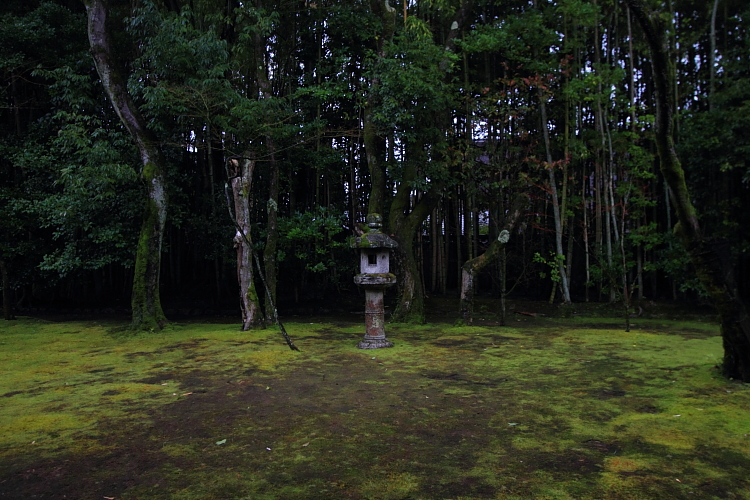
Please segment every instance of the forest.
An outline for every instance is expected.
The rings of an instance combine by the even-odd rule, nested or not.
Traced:
[[[269,323],[273,307],[354,295],[358,258],[349,240],[364,231],[366,214],[383,214],[384,230],[400,244],[392,256],[399,287],[391,294],[394,321],[420,324],[425,322],[425,296],[452,296],[463,322],[471,325],[474,295],[522,297],[562,305],[586,301],[619,304],[627,318],[650,300],[713,304],[721,317],[725,375],[750,381],[750,322],[745,304],[750,276],[748,208],[750,172],[750,7],[743,0],[560,0],[410,0],[391,5],[388,0],[48,0],[5,0],[0,8],[0,261],[5,319],[21,311],[57,307],[88,309],[127,308],[135,329],[158,330],[170,321],[164,311],[196,303],[208,308],[230,303],[245,330]]]

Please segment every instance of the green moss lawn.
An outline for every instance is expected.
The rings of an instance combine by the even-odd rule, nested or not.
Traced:
[[[391,324],[386,328],[395,348],[367,351],[354,348],[363,331],[362,316],[331,320],[288,321],[284,324],[302,352],[290,351],[277,331],[239,332],[237,324],[181,324],[157,334],[128,334],[120,324],[94,321],[56,322],[25,318],[0,323],[0,499],[374,499],[750,499],[750,387],[720,377],[715,367],[722,355],[718,326],[712,321],[680,321],[664,318],[634,318],[632,332],[624,333],[620,318],[548,318],[515,314],[505,328],[486,321],[483,326],[463,327],[437,321],[421,327]]]

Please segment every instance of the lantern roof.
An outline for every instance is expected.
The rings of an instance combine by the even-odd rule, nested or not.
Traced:
[[[355,238],[351,243],[352,248],[360,248],[364,249],[369,248],[373,249],[380,248],[394,248],[398,247],[398,243],[387,235],[381,232],[382,222],[382,217],[378,214],[368,214],[366,219],[369,231],[361,236]]]

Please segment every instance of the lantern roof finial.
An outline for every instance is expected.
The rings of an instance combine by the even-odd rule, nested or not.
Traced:
[[[386,234],[381,232],[382,224],[382,215],[375,213],[367,214],[366,220],[369,231],[363,235],[352,240],[351,244],[352,248],[394,248],[398,247],[398,243]]]

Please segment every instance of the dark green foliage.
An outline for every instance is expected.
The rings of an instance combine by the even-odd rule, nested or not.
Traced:
[[[33,283],[36,291],[48,291],[62,276],[77,277],[84,271],[100,269],[109,264],[132,265],[140,193],[132,166],[133,149],[111,111],[104,105],[98,79],[88,58],[84,15],[52,2],[42,2],[2,15],[0,68],[10,91],[5,95],[9,120],[3,122],[0,148],[3,152],[0,164],[3,170],[0,192],[0,209],[5,228],[2,232],[2,257],[9,262],[12,278],[19,290]]]
[[[358,258],[349,247],[344,228],[345,220],[344,216],[321,207],[317,211],[300,213],[279,219],[279,253],[278,260],[282,274],[282,279],[288,282],[312,280],[322,287],[340,285],[343,276],[350,278],[358,271]]]

